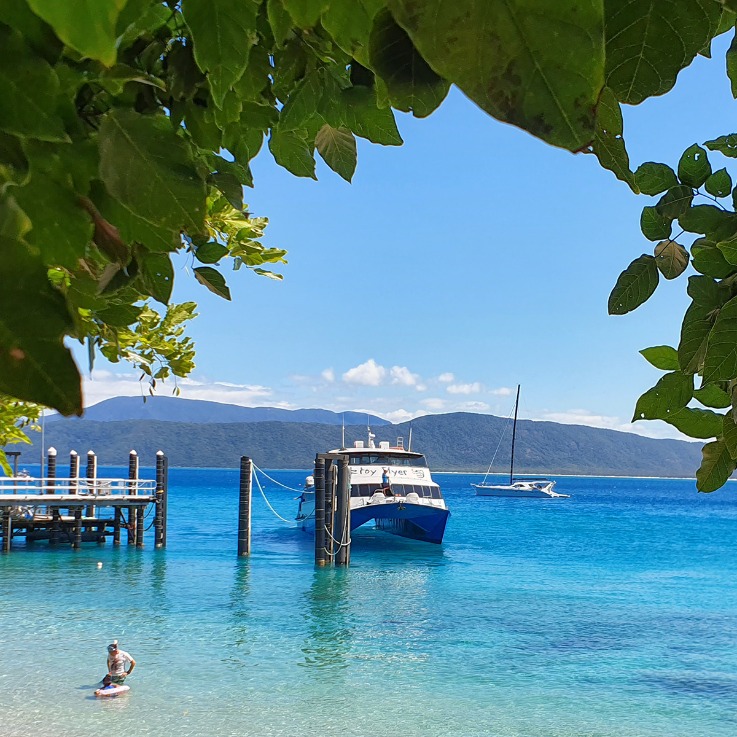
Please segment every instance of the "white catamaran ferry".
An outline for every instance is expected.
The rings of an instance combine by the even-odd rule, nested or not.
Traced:
[[[337,449],[329,452],[348,456],[350,485],[351,531],[372,520],[376,527],[396,535],[437,544],[441,543],[450,513],[442,496],[440,488],[433,480],[424,455],[404,448],[402,438],[398,438],[396,446],[390,446],[388,441],[379,442],[378,448],[374,442],[374,435],[369,431],[368,443],[356,440],[354,447]],[[310,476],[300,499],[297,520],[303,528],[314,532],[315,516],[315,495]]]

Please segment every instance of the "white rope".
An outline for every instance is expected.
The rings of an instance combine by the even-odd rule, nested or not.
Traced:
[[[269,502],[262,488],[257,474],[253,474],[257,484],[260,492],[264,500],[268,507],[276,517],[283,521],[291,526],[297,526],[296,521],[287,519],[278,514],[271,504]],[[254,466],[255,469],[255,463]]]
[[[301,489],[297,489],[285,485],[273,478],[266,474],[263,470],[259,468],[252,462],[254,470],[259,472],[272,482],[283,488],[291,491],[296,492],[301,494],[303,490]]]

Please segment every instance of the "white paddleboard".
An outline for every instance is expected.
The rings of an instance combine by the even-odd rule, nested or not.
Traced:
[[[117,696],[130,690],[130,686],[124,685],[115,685],[114,687],[105,689],[101,688],[95,691],[95,696],[100,697],[108,697]]]

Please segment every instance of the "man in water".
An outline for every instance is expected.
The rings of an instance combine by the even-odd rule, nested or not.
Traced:
[[[135,661],[130,654],[118,648],[117,640],[108,646],[107,668],[113,684],[122,685],[127,677],[131,674],[135,666]],[[125,671],[125,664],[127,661],[130,665],[129,669]]]

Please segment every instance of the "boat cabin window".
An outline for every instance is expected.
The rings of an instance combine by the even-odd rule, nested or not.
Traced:
[[[351,454],[348,462],[352,465],[368,465],[399,466],[427,467],[427,463],[424,456],[412,457],[399,457],[375,452],[367,453],[366,452],[359,454]]]
[[[438,499],[442,498],[441,492],[439,486],[419,485],[392,483],[391,487],[394,494],[400,496],[405,496],[409,493],[414,492],[420,497]],[[383,487],[379,484],[353,484],[351,487],[351,497],[371,497],[375,492],[380,491]]]

